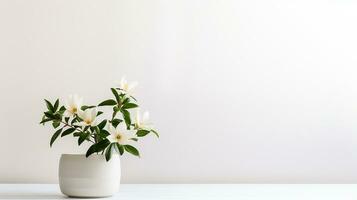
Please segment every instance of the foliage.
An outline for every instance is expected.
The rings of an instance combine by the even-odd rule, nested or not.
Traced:
[[[70,96],[63,106],[58,99],[52,103],[45,99],[47,109],[43,114],[40,124],[51,123],[55,131],[50,141],[50,147],[59,137],[72,136],[77,139],[79,146],[88,141],[91,145],[86,153],[87,157],[93,154],[104,154],[107,161],[111,159],[113,152],[122,155],[126,152],[136,156],[140,156],[139,152],[136,147],[132,146],[130,142],[137,142],[139,137],[143,137],[151,133],[159,137],[158,133],[152,127],[149,123],[143,121],[138,110],[137,100],[127,92],[125,91],[128,87],[126,84],[121,87],[110,89],[113,94],[113,99],[107,99],[96,105],[82,105],[82,99],[76,96]],[[99,115],[104,113],[100,109],[104,107],[111,107],[110,119],[103,119],[99,120]],[[137,117],[132,117],[132,111],[137,109]]]

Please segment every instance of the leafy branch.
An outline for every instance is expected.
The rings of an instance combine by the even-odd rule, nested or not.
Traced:
[[[92,143],[86,153],[87,157],[93,154],[104,154],[107,161],[111,159],[113,152],[122,155],[126,152],[136,156],[140,156],[139,152],[134,146],[129,143],[133,142],[137,142],[139,137],[144,137],[151,133],[159,137],[158,132],[153,129],[145,122],[140,120],[141,118],[137,116],[134,120],[132,116],[132,110],[138,108],[137,100],[127,92],[129,87],[122,84],[122,88],[110,88],[114,98],[103,100],[96,106],[82,104],[83,100],[75,95],[69,97],[64,105],[60,105],[60,99],[56,99],[52,104],[49,100],[44,99],[47,109],[43,114],[40,124],[51,123],[55,131],[50,140],[50,146],[52,146],[59,136],[64,137],[70,135],[78,139],[78,145],[82,145],[85,141]],[[98,109],[105,106],[113,109],[109,119],[98,120],[103,112]]]

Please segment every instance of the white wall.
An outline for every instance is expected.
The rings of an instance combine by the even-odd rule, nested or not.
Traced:
[[[163,136],[159,140],[147,137],[140,145],[142,159],[123,156],[123,182],[156,183],[200,182],[299,183],[357,183],[357,78],[357,27],[357,4],[353,1],[240,0],[215,1],[211,0],[142,1],[136,0],[119,1],[69,0],[0,0],[0,87],[2,94],[0,100],[1,109],[0,122],[0,182],[56,182],[58,161],[61,153],[85,152],[85,148],[77,148],[76,141],[69,137],[59,141],[50,150],[49,140],[53,132],[51,128],[37,125],[44,107],[42,98],[66,97],[69,93],[77,93],[85,97],[87,103],[93,103],[111,95],[108,88],[124,74],[141,83],[137,93],[143,107],[151,111],[153,120]]]

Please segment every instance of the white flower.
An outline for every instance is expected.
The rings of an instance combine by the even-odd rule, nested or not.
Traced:
[[[76,95],[69,95],[69,96],[65,101],[64,106],[66,109],[63,116],[70,117],[77,113],[80,109],[83,103],[83,98]]]
[[[87,109],[84,111],[83,111],[80,109],[78,110],[78,114],[79,118],[83,120],[75,125],[84,126],[96,126],[96,120],[97,112],[96,108],[90,108],[92,109]]]
[[[138,109],[136,114],[135,121],[135,128],[137,129],[141,129],[150,130],[152,129],[152,125],[149,121],[149,113],[150,112],[146,111],[141,115],[139,110]]]
[[[128,83],[128,81],[127,81],[125,76],[123,77],[122,78],[120,82],[119,87],[122,90],[119,90],[123,93],[131,95],[138,84],[137,82]]]
[[[128,143],[130,138],[131,138],[132,133],[131,133],[132,131],[126,129],[126,125],[124,123],[120,123],[116,128],[110,124],[108,128],[108,130],[110,134],[107,138],[111,143],[118,143],[123,145]]]

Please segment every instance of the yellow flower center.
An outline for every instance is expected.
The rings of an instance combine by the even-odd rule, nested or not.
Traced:
[[[84,120],[85,123],[89,125],[90,123],[91,125],[91,120]]]
[[[119,140],[123,137],[122,136],[118,134],[117,136],[116,134],[116,139]]]
[[[72,113],[76,113],[77,112],[77,108],[75,107],[73,107],[71,111]]]

